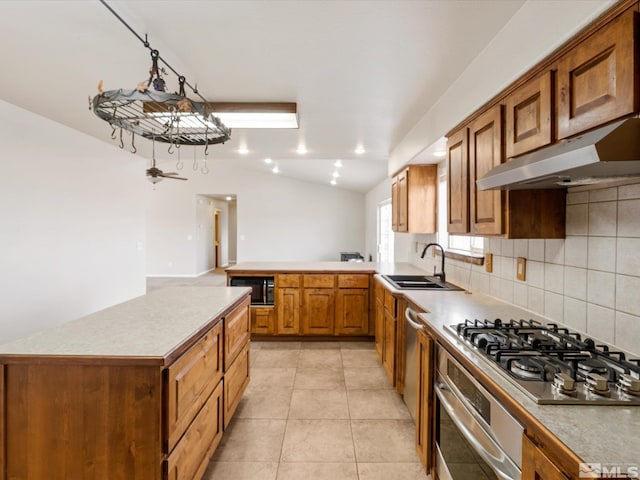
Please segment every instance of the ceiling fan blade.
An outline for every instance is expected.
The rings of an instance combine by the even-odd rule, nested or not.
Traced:
[[[174,172],[164,173],[164,172],[162,173],[166,176],[173,176],[180,175],[176,172]]]
[[[189,180],[186,178],[180,177],[172,175],[164,174],[159,174],[158,176],[165,178],[183,180]]]

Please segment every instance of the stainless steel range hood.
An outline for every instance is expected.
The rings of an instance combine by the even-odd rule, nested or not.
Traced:
[[[636,177],[640,180],[640,118],[631,118],[605,126],[571,139],[565,140],[546,148],[513,159],[494,168],[476,182],[479,190],[502,189],[527,189],[558,188],[570,186],[591,184]]]

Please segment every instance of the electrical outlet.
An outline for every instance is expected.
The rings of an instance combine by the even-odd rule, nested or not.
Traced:
[[[486,255],[485,253],[485,268],[486,272],[491,273],[492,273],[493,269],[493,256],[491,253],[487,253]]]
[[[518,257],[517,260],[516,274],[516,278],[521,281],[526,281],[526,259],[523,257]]]

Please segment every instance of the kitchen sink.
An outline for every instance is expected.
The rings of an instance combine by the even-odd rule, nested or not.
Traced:
[[[421,275],[383,275],[381,276],[396,288],[402,290],[408,289],[415,290],[462,290],[462,289],[452,284],[446,282],[442,282],[438,277]]]

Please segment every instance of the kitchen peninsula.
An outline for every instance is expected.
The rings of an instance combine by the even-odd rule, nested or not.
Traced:
[[[217,287],[172,287],[162,289],[0,347],[0,479],[67,479],[71,478],[122,479],[197,479],[201,477],[249,381],[249,289]]]
[[[267,336],[358,337],[374,336],[375,331],[375,317],[370,313],[375,307],[373,295],[373,277],[375,273],[390,274],[425,274],[424,270],[407,263],[343,262],[246,262],[226,269],[228,285],[241,280],[251,283],[251,279],[261,279],[254,286],[251,311],[251,335]]]

